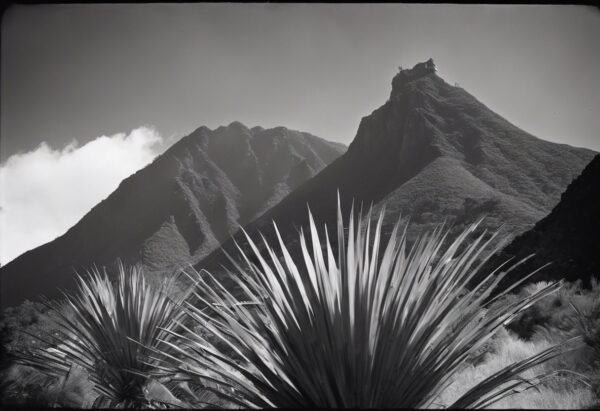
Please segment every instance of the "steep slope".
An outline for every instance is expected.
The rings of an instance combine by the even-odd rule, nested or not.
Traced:
[[[294,244],[297,229],[307,222],[306,204],[318,219],[331,227],[335,222],[336,191],[340,190],[343,210],[349,210],[352,199],[367,206],[372,203],[378,208],[387,205],[386,232],[399,215],[410,217],[413,223],[410,235],[445,220],[455,223],[456,230],[482,216],[488,215],[482,227],[495,229],[505,223],[505,233],[513,235],[529,228],[549,211],[567,185],[593,157],[594,151],[543,141],[523,131],[492,111],[463,89],[449,85],[437,75],[432,60],[416,65],[413,69],[400,71],[393,79],[390,97],[386,103],[361,121],[355,138],[345,154],[326,167],[319,175],[303,184],[277,205],[246,227],[250,234],[259,230],[272,239],[271,220],[276,221],[290,244]],[[222,260],[223,252],[217,250],[196,266],[217,270]],[[226,251],[234,251],[231,240],[223,244]]]
[[[0,278],[2,282],[2,305],[13,305],[27,298],[34,298],[43,293],[50,297],[57,295],[56,287],[71,287],[74,268],[79,269],[93,264],[109,264],[118,257],[129,263],[142,262],[149,271],[161,271],[175,268],[188,262],[195,262],[218,246],[241,226],[278,202],[299,185],[316,174],[345,151],[345,147],[308,134],[280,127],[266,130],[259,127],[249,129],[237,121],[227,126],[211,130],[203,126],[182,139],[146,167],[123,181],[111,195],[96,206],[61,237],[47,244],[25,253],[0,269]]]
[[[561,197],[560,201],[548,215],[535,224],[533,228],[517,237],[492,260],[491,264],[497,264],[512,257],[519,260],[533,254],[534,256],[516,270],[510,273],[505,284],[513,282],[547,263],[552,263],[532,277],[530,281],[553,280],[564,278],[569,281],[582,280],[584,284],[589,286],[591,278],[600,276],[600,243],[599,239],[600,227],[600,155],[597,155],[574,181],[568,187]]]

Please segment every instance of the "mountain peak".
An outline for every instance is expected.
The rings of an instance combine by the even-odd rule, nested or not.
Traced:
[[[242,123],[238,121],[233,121],[226,127],[229,129],[237,130],[237,131],[241,130],[245,131],[249,131],[248,127],[247,127]]]
[[[335,224],[337,193],[341,193],[341,209],[348,212],[352,204],[388,206],[383,231],[388,232],[400,216],[410,216],[411,224],[408,234],[410,240],[424,230],[431,230],[444,220],[452,222],[455,232],[485,215],[481,228],[495,230],[502,226],[504,234],[515,235],[529,228],[549,211],[567,185],[593,157],[594,152],[543,141],[519,129],[491,110],[462,88],[453,87],[437,75],[434,61],[430,59],[396,74],[392,83],[392,95],[384,104],[362,119],[354,139],[345,153],[245,228],[249,234],[260,232],[272,240],[278,241],[267,234],[273,221],[278,222],[283,239],[293,241],[298,228],[307,223],[306,204],[320,223]],[[222,250],[205,258],[198,267],[218,270],[222,261]],[[243,244],[242,235],[222,245],[230,255],[236,251],[236,243]],[[562,159],[558,168],[556,158]]]
[[[417,63],[412,69],[403,69],[401,65],[399,68],[400,70],[392,80],[392,94],[399,87],[407,83],[429,75],[434,74],[438,71],[432,57],[430,59],[424,62]]]

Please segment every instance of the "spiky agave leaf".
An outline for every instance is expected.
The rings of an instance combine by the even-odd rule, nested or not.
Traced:
[[[146,360],[151,348],[166,349],[171,338],[169,332],[182,317],[183,313],[176,302],[168,295],[175,280],[173,276],[158,287],[148,282],[139,267],[131,267],[128,271],[119,262],[116,283],[112,284],[106,270],[100,272],[95,266],[84,276],[77,276],[78,291],[70,295],[65,294],[65,302],[44,301],[56,318],[56,336],[49,332],[35,337],[42,340],[48,348],[18,354],[17,362],[34,367],[50,376],[62,377],[68,373],[72,365],[76,364],[85,370],[94,386],[96,405],[133,407],[147,405],[144,395],[144,388],[147,381],[146,376],[154,365]]]
[[[370,212],[355,223],[354,210],[350,214],[347,241],[338,200],[338,253],[335,257],[326,230],[323,244],[311,214],[309,216],[310,248],[302,231],[299,237],[303,260],[299,264],[291,257],[274,223],[281,253],[280,259],[264,239],[265,250],[262,254],[253,240],[246,234],[256,265],[238,246],[245,268],[234,262],[235,271],[226,273],[241,291],[241,296],[225,288],[219,279],[205,271],[188,274],[195,282],[192,300],[184,302],[187,316],[221,341],[227,348],[220,348],[203,334],[188,328],[186,333],[168,332],[181,340],[176,344],[165,341],[179,356],[170,356],[164,370],[186,376],[189,381],[212,382],[228,388],[219,394],[236,405],[248,407],[426,407],[445,388],[460,365],[502,326],[527,307],[560,288],[560,281],[551,284],[532,295],[486,314],[485,307],[511,290],[490,299],[491,289],[511,270],[498,274],[499,268],[470,289],[466,288],[487,259],[481,257],[496,235],[485,240],[485,232],[469,243],[466,238],[478,227],[476,222],[446,247],[447,232],[441,226],[420,238],[408,249],[405,229],[400,235],[400,221],[396,224],[387,242],[382,241],[383,210],[372,233]],[[561,350],[555,347],[493,375],[459,398],[454,405],[463,407],[487,405],[527,386],[519,374],[541,363]],[[257,304],[244,306],[242,300]]]

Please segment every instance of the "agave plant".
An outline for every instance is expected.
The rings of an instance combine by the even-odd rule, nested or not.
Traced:
[[[127,270],[120,263],[115,285],[111,282],[105,269],[101,272],[95,267],[84,276],[78,276],[78,291],[72,295],[65,294],[65,302],[45,301],[55,318],[55,329],[34,337],[42,340],[46,348],[18,354],[17,362],[37,369],[49,376],[64,379],[75,365],[86,373],[93,386],[95,401],[91,405],[109,407],[149,407],[148,386],[155,387],[158,382],[153,381],[150,385],[147,376],[153,367],[147,358],[148,348],[166,349],[171,338],[169,330],[173,330],[177,320],[182,318],[182,311],[169,295],[176,277],[172,277],[159,287],[148,282],[139,267],[133,267]]]
[[[223,388],[214,392],[234,404],[244,407],[433,407],[437,396],[450,382],[457,369],[501,327],[530,305],[559,289],[561,282],[551,283],[533,295],[486,313],[486,307],[511,289],[494,298],[489,298],[491,291],[509,270],[500,273],[501,266],[468,290],[467,285],[486,261],[482,254],[495,239],[495,234],[486,240],[485,232],[469,243],[467,239],[479,224],[472,225],[448,245],[448,232],[441,226],[418,239],[410,248],[407,244],[406,225],[402,231],[398,221],[386,242],[382,238],[383,210],[373,231],[370,210],[366,216],[361,213],[355,224],[354,209],[350,213],[347,240],[338,199],[337,250],[335,255],[326,229],[323,243],[309,210],[310,247],[300,231],[301,260],[295,261],[274,224],[281,253],[279,257],[263,237],[264,251],[246,234],[253,255],[252,259],[238,246],[243,261],[239,264],[231,259],[235,269],[225,273],[240,289],[235,293],[225,287],[223,281],[207,271],[191,271],[187,276],[194,281],[193,293],[183,304],[186,314],[198,327],[186,328],[186,332],[164,331],[179,342],[163,340],[177,355],[156,349],[157,359],[162,358],[163,371],[200,385],[216,384]],[[482,407],[513,393],[535,385],[538,381],[525,381],[519,374],[559,354],[562,347],[554,347],[502,370],[478,384],[453,403],[451,407]],[[208,337],[208,333],[221,341],[220,347]]]

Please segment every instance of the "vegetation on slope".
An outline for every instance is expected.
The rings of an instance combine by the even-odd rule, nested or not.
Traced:
[[[582,348],[571,352],[548,362],[527,372],[525,376],[529,378],[535,373],[553,372],[553,374],[539,385],[537,389],[518,394],[494,404],[493,408],[568,409],[597,408],[600,404],[600,283],[593,279],[591,289],[582,288],[581,282],[567,283],[557,292],[538,301],[519,315],[505,328],[500,329],[479,357],[465,364],[462,370],[457,373],[451,384],[440,397],[440,404],[449,404],[471,384],[478,382],[508,364],[535,354],[554,344],[563,343],[574,336],[583,335],[585,344]],[[491,308],[492,310],[503,305],[533,294],[547,286],[546,282],[528,284],[517,294],[510,294],[498,300]]]
[[[383,406],[428,407],[469,406],[552,408],[580,408],[600,405],[600,286],[592,279],[590,289],[582,289],[580,284],[539,283],[522,288],[517,295],[505,293],[487,303],[492,288],[464,288],[485,262],[479,262],[482,251],[494,241],[484,233],[468,242],[477,225],[472,225],[452,242],[440,228],[418,239],[412,247],[407,245],[406,227],[400,237],[398,221],[386,243],[382,213],[372,227],[370,213],[344,227],[338,205],[338,247],[320,239],[314,221],[309,217],[309,240],[300,235],[301,264],[291,256],[275,225],[281,256],[266,244],[262,253],[248,235],[253,254],[244,254],[227,279],[242,292],[234,295],[221,279],[206,272],[193,274],[194,291],[182,305],[171,302],[164,290],[146,282],[135,268],[128,277],[122,269],[116,285],[97,273],[80,282],[80,293],[69,298],[66,306],[49,302],[41,313],[33,303],[5,311],[3,323],[3,354],[17,351],[18,365],[7,363],[0,388],[4,404],[90,407],[99,405],[178,406],[230,405],[255,406]],[[571,350],[560,357],[557,344]],[[506,273],[490,278],[497,285]],[[577,336],[583,336],[583,345],[577,346]]]
[[[236,296],[208,271],[190,275],[194,282],[193,299],[183,303],[189,320],[218,338],[226,349],[219,347],[204,334],[187,328],[187,333],[170,333],[180,342],[169,344],[178,357],[155,350],[165,360],[161,375],[183,375],[189,383],[203,384],[210,381],[229,388],[219,394],[232,403],[246,407],[430,407],[466,360],[486,343],[499,328],[534,303],[558,290],[561,283],[548,284],[535,293],[486,312],[484,303],[491,290],[465,289],[475,272],[477,258],[492,240],[483,241],[483,234],[467,245],[466,240],[476,225],[472,226],[447,247],[443,245],[446,235],[440,228],[420,238],[412,248],[407,249],[405,232],[397,238],[401,226],[397,223],[387,243],[381,239],[382,213],[375,227],[371,227],[370,214],[355,220],[351,212],[347,234],[338,208],[338,255],[334,256],[327,232],[322,244],[313,219],[309,216],[310,246],[302,232],[300,239],[303,257],[301,265],[291,257],[275,225],[281,256],[266,244],[266,253],[261,253],[251,238],[247,239],[253,251],[253,259],[242,252],[244,263],[228,274],[242,292]],[[535,355],[507,365],[454,400],[450,407],[486,406],[530,386],[540,379],[525,380],[518,375],[560,354],[561,346],[553,346]]]
[[[448,386],[430,406],[434,408],[448,405],[475,384],[507,365],[536,354],[554,344],[563,342],[575,335],[584,334],[585,347],[564,355],[526,373],[527,378],[536,374],[566,370],[576,372],[561,372],[550,377],[538,385],[537,390],[527,390],[493,404],[490,408],[572,409],[598,408],[600,403],[600,286],[596,282],[591,289],[583,288],[578,283],[566,283],[558,292],[542,299],[517,316],[507,327],[501,327],[487,343],[473,353],[460,367]],[[52,328],[52,315],[42,304],[26,303],[19,307],[6,309],[0,325],[0,331],[3,336],[3,356],[7,366],[0,370],[0,404],[6,406],[48,407],[57,404],[67,407],[84,407],[94,402],[94,393],[85,373],[77,369],[73,379],[53,379],[33,368],[14,365],[6,354],[17,346],[34,348],[39,345],[39,339],[31,337],[22,331],[37,334],[42,327],[48,333]],[[205,402],[188,403],[188,406],[203,407],[206,403],[232,407],[201,388],[197,390],[196,398]],[[542,288],[548,284],[531,284],[520,291],[518,296],[509,294],[505,298],[514,301]],[[202,327],[200,331],[223,351],[228,347]],[[500,299],[496,304],[502,306],[504,301]],[[574,310],[570,303],[578,307],[578,311]]]
[[[600,242],[597,237],[600,230],[600,155],[597,155],[568,187],[561,197],[560,201],[548,215],[537,223],[533,228],[516,238],[491,263],[512,258],[522,258],[531,254],[536,254],[528,262],[508,276],[505,285],[522,276],[533,267],[551,262],[550,266],[535,276],[532,280],[537,281],[551,280],[562,278],[572,281],[582,280],[584,285],[589,287],[593,278],[600,275]]]

